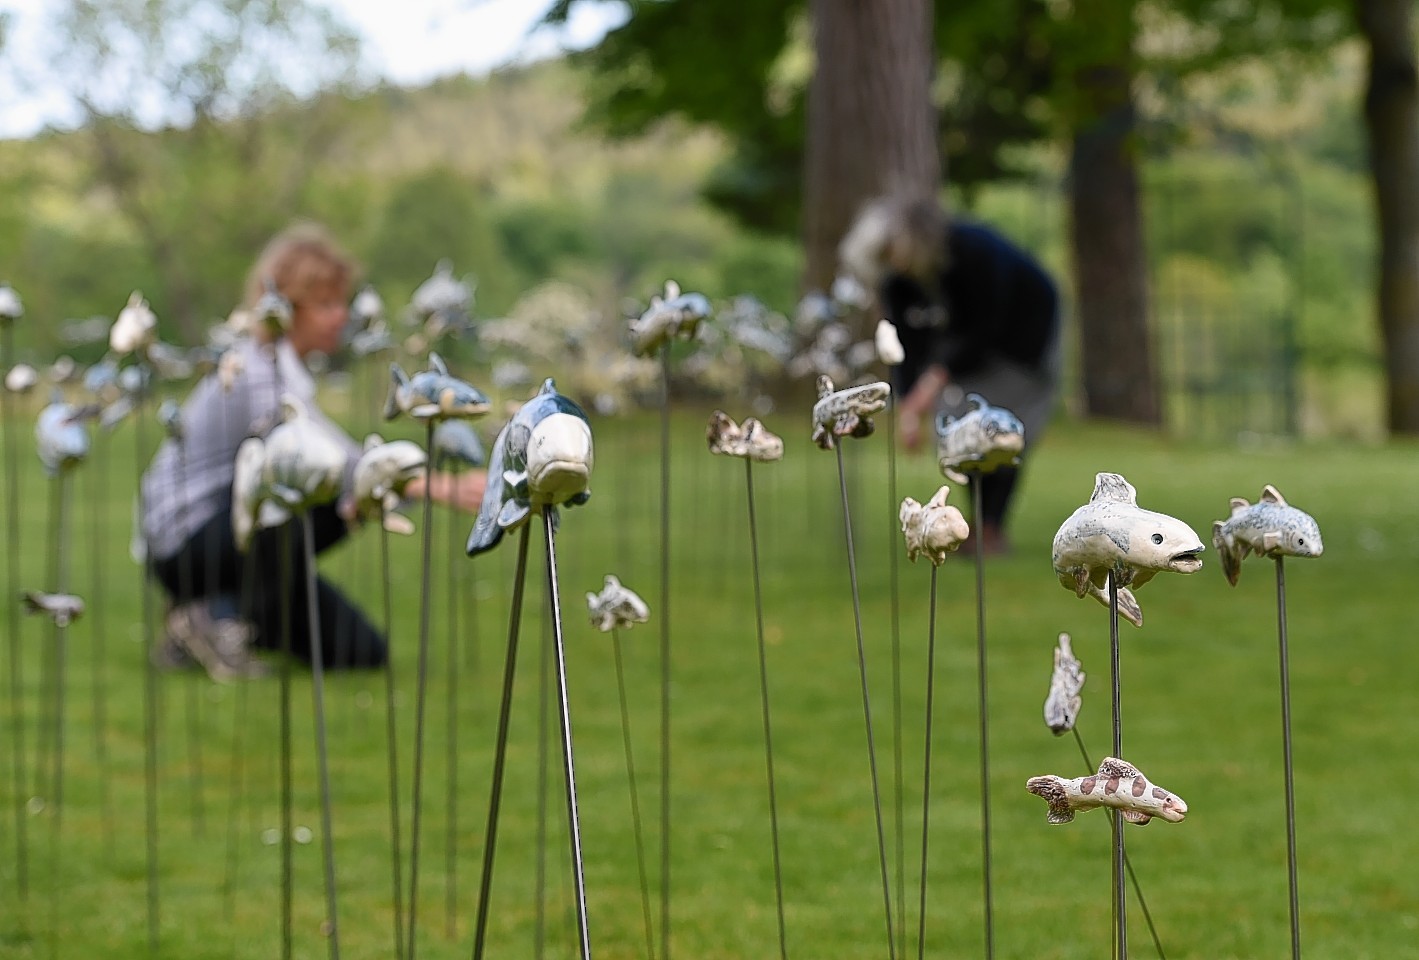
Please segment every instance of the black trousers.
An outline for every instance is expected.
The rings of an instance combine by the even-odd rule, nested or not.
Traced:
[[[256,627],[256,645],[265,649],[282,650],[285,631],[289,629],[291,653],[308,664],[312,653],[307,597],[302,522],[298,517],[282,526],[257,532],[246,556],[236,550],[229,509],[223,508],[195,532],[174,556],[151,562],[150,568],[175,604],[197,599],[237,597],[239,613]],[[329,582],[318,576],[314,579],[322,658],[325,668],[370,668],[383,666],[388,656],[385,640],[360,610]],[[322,552],[346,537],[348,527],[330,504],[311,511],[315,553]]]
[[[1020,472],[1019,467],[1003,467],[981,477],[980,483],[982,520],[986,524],[1003,528]],[[967,520],[973,522],[973,514],[967,514]]]

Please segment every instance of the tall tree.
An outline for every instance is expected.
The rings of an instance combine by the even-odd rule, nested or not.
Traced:
[[[837,246],[864,202],[885,191],[934,198],[941,178],[935,119],[930,90],[933,71],[932,8],[929,0],[813,0],[810,4],[815,64],[808,92],[802,230],[805,252],[805,288],[827,290],[837,271]]]
[[[1392,432],[1419,436],[1419,67],[1416,63],[1412,0],[1356,0],[1355,9],[1360,29],[1369,46],[1369,58],[1364,113],[1370,146],[1370,162],[1380,235],[1377,311],[1385,347],[1388,421]]]

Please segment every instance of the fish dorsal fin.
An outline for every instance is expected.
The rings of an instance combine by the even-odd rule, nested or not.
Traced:
[[[1117,501],[1136,506],[1136,490],[1124,477],[1118,474],[1101,472],[1096,475],[1096,484],[1090,501],[1095,502],[1105,500]]]
[[[972,405],[973,409],[978,410],[985,408],[989,405],[983,396],[976,393],[968,393],[965,400]]]
[[[681,289],[676,281],[669,279],[665,284],[663,301],[668,301],[676,299],[681,294]]]
[[[608,589],[613,588],[620,589],[621,585],[620,581],[615,575],[607,574],[604,579],[604,588]]]
[[[834,382],[826,375],[820,374],[817,379],[816,384],[819,399],[822,399],[834,392]]]
[[[429,355],[429,365],[432,370],[442,376],[449,376],[449,372],[445,363],[439,354],[432,351]]]
[[[390,365],[391,376],[396,383],[402,386],[408,385],[409,380],[407,374],[403,371],[401,366],[396,362],[392,362]]]
[[[547,377],[538,392],[538,396],[554,395],[558,392],[553,378]]]
[[[383,444],[384,441],[380,435],[376,433],[371,433],[364,439],[362,449],[367,452]]]
[[[307,412],[305,405],[297,396],[291,393],[284,393],[281,399],[283,422],[291,422],[306,416]]]
[[[940,508],[946,506],[947,500],[950,490],[949,486],[943,484],[932,496],[926,506]]]
[[[1105,757],[1098,768],[1097,776],[1104,778],[1112,778],[1117,777],[1121,779],[1137,778],[1142,776],[1138,770],[1126,761],[1112,757]]]
[[[1235,497],[1229,500],[1231,512],[1235,514],[1237,512],[1245,509],[1251,505],[1245,498]]]
[[[1058,644],[1059,652],[1065,657],[1072,657],[1071,636],[1065,632],[1061,632],[1058,636]]]
[[[1287,504],[1284,498],[1274,486],[1267,484],[1264,488],[1259,501],[1272,504],[1279,506],[1286,506]]]

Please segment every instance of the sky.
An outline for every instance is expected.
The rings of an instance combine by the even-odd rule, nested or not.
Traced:
[[[480,74],[509,63],[544,58],[563,50],[588,46],[625,19],[625,6],[618,3],[581,3],[573,7],[573,15],[564,29],[534,29],[551,0],[314,0],[340,14],[362,34],[371,71],[401,85],[419,85],[441,76],[459,73]],[[0,139],[32,136],[47,125],[64,126],[73,123],[73,111],[45,80],[46,25],[53,0],[0,0],[0,13],[9,14],[11,35],[0,60]]]

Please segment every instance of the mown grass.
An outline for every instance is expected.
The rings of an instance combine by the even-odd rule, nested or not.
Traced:
[[[1049,567],[1048,544],[1060,521],[1089,495],[1096,470],[1124,472],[1146,506],[1182,517],[1205,535],[1232,495],[1254,498],[1268,481],[1321,522],[1328,550],[1321,560],[1288,563],[1303,943],[1312,958],[1412,956],[1419,926],[1419,834],[1412,827],[1418,793],[1414,576],[1419,549],[1419,450],[1411,445],[1204,447],[1118,429],[1061,425],[1039,447],[1018,502],[1014,553],[987,565],[996,942],[998,957],[1099,958],[1109,943],[1108,824],[1097,812],[1056,828],[1022,785],[1031,774],[1084,772],[1072,741],[1050,737],[1040,717],[1056,632],[1069,630],[1090,677],[1080,728],[1096,760],[1108,747],[1107,612],[1059,587]],[[1129,829],[1129,847],[1170,958],[1278,958],[1289,949],[1273,565],[1251,559],[1237,588],[1226,586],[1210,548],[1198,576],[1161,576],[1139,593],[1148,625],[1123,628],[1124,755],[1191,805],[1187,822]],[[768,418],[789,442],[785,462],[756,468],[790,957],[847,960],[887,955],[834,457],[810,447],[802,411]],[[54,807],[28,815],[29,899],[17,893],[11,723],[4,716],[5,809],[0,821],[0,957],[146,957],[143,725],[143,635],[137,568],[126,558],[136,438],[132,424],[103,440],[76,483],[69,583],[93,602],[95,569],[106,575],[103,601],[67,635],[63,826],[56,843]],[[672,945],[678,958],[761,958],[777,954],[742,463],[709,457],[700,438],[707,408],[677,415],[672,475],[673,821]],[[592,503],[563,515],[559,562],[593,945],[601,958],[646,956],[610,640],[587,625],[582,597],[612,571],[652,603],[652,622],[622,636],[652,883],[657,873],[659,583],[657,420],[599,421]],[[277,683],[272,679],[226,688],[189,673],[160,678],[160,956],[182,959],[279,956],[279,848],[261,840],[277,823]],[[420,889],[420,958],[468,956],[515,544],[472,563],[458,552],[469,521],[435,511],[434,601]],[[954,558],[941,571],[926,953],[939,958],[982,955],[973,568]],[[393,957],[382,677],[332,675],[328,688],[342,956]],[[532,957],[537,919],[539,668],[546,635],[540,534],[535,532],[490,928],[489,957]],[[889,554],[902,549],[885,483],[885,437],[847,446],[877,741],[895,879]],[[914,955],[929,567],[899,564],[909,938],[899,955]],[[320,957],[323,904],[309,676],[298,672],[294,688],[296,819],[317,837],[296,849],[295,955]],[[404,836],[407,844],[419,594],[418,539],[394,543],[395,651]],[[564,812],[555,742],[549,755],[546,955],[575,955]],[[19,557],[21,587],[47,586],[46,486],[33,459],[27,422],[17,428],[24,472]],[[33,788],[47,627],[26,619],[22,632],[27,797]],[[368,530],[322,562],[378,618],[378,538]],[[449,686],[456,693],[456,885],[448,928]],[[237,733],[245,746],[234,888],[224,896]],[[924,500],[940,482],[929,459],[902,460],[898,493]],[[100,776],[93,695],[106,695],[108,772]],[[1138,910],[1131,911],[1133,955],[1153,955]],[[201,792],[195,790],[191,723],[201,746]],[[452,638],[446,621],[452,597],[461,620]]]

